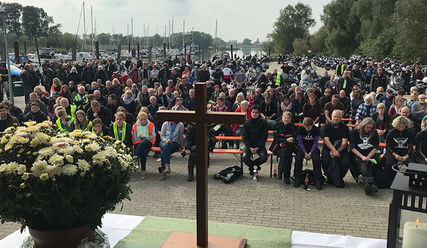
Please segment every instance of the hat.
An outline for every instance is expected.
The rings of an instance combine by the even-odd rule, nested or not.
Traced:
[[[393,91],[390,89],[388,89],[387,88],[386,93],[392,93],[393,95]]]

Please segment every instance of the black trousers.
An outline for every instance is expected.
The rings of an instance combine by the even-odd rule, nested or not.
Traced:
[[[321,166],[320,151],[317,147],[313,152],[311,156],[312,164],[313,162],[313,167],[314,177],[316,181],[321,180],[322,176],[321,171]],[[301,150],[299,148],[296,154],[295,163],[294,174],[295,178],[299,178],[301,177],[303,164],[305,153]]]
[[[379,187],[382,188],[389,188],[391,185],[396,175],[396,173],[392,168],[392,166],[398,163],[398,162],[394,157],[391,152],[387,151],[386,152],[382,160],[382,166],[381,170],[379,170],[377,174],[378,182],[377,182]]]
[[[190,155],[189,153],[188,164],[188,169],[189,173],[191,171],[192,173],[194,169],[196,164],[196,153],[195,151],[191,151]],[[210,164],[210,156],[208,152],[208,168]]]
[[[375,183],[374,176],[375,170],[375,166],[372,162],[368,162],[362,161],[362,159],[356,155],[352,155],[354,156],[351,156],[354,168],[358,168],[359,172],[360,170],[360,175],[362,175],[363,182],[365,183],[369,183],[373,184]]]
[[[265,147],[260,148],[257,152],[259,158],[252,160],[252,155],[253,155],[250,150],[250,147],[245,147],[243,154],[243,162],[248,166],[250,171],[253,171],[253,167],[255,166],[259,167],[258,168],[259,171],[261,169],[260,165],[266,162],[268,158],[267,151]]]
[[[285,178],[289,178],[290,176],[291,167],[292,163],[293,155],[292,157],[293,150],[286,146],[282,147],[278,147],[276,153],[280,160],[278,168],[278,176],[279,178],[282,177],[282,174]],[[295,175],[295,171],[294,169],[294,173]]]
[[[340,153],[342,157],[335,158],[331,158],[329,152],[330,154],[330,151],[325,145],[322,151],[322,167],[325,174],[327,174],[329,167],[330,163],[331,165],[332,160],[335,160],[336,164],[338,164],[340,169],[341,178],[344,178],[347,173],[349,169],[350,162],[349,153],[348,151],[344,150]]]

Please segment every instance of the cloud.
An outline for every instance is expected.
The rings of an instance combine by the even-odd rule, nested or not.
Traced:
[[[173,0],[168,0],[167,3],[167,9],[170,11],[168,11],[171,16],[177,16],[184,17],[189,16],[192,11],[192,7],[193,5],[191,0],[179,0],[181,1]]]

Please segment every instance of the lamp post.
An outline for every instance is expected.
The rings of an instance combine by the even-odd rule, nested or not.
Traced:
[[[2,7],[0,9],[0,13],[2,16],[3,29],[5,46],[5,52],[7,65],[8,73],[9,91],[11,104],[13,105],[14,104],[13,87],[11,78],[10,61],[8,50],[8,45],[6,29],[5,20],[6,9]]]

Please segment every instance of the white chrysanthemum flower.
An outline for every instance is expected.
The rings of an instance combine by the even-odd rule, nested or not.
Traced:
[[[81,142],[84,144],[90,143],[92,141],[90,139],[84,138],[86,139],[82,139]]]
[[[61,150],[61,152],[65,155],[72,155],[74,152],[74,148],[72,146],[68,146],[70,147],[67,147]]]
[[[48,173],[44,173],[40,175],[40,179],[44,181],[45,180],[49,179],[49,177]]]
[[[25,124],[23,125],[26,125],[28,127],[33,126],[37,124],[35,121],[28,121],[23,123]]]
[[[122,169],[126,169],[129,165],[123,158],[119,157],[118,156],[118,160],[120,164],[122,167]]]
[[[4,130],[4,133],[8,134],[12,133],[17,129],[13,126],[9,127],[8,128]]]
[[[83,149],[78,145],[74,145],[73,147],[74,151],[81,154],[82,152],[83,154]]]
[[[4,144],[8,142],[10,138],[10,136],[8,135],[4,135],[1,139],[0,143]]]
[[[56,165],[48,165],[46,169],[47,173],[51,176],[61,175],[62,174],[62,170],[63,170],[60,166]]]
[[[72,164],[67,164],[62,167],[63,173],[64,174],[68,176],[74,176],[77,171],[78,170],[76,166]]]
[[[48,164],[47,165],[47,161],[43,160],[39,161],[34,162],[33,166],[32,166],[31,170],[35,176],[39,176],[44,173],[46,172]]]
[[[78,159],[77,163],[80,170],[84,171],[88,171],[90,169],[90,165],[86,160],[82,159]]]
[[[40,156],[45,157],[49,157],[55,153],[55,150],[51,147],[47,147],[40,149],[38,152]]]
[[[34,138],[37,139],[38,139],[43,143],[48,143],[50,141],[51,137],[48,135],[44,133],[38,132],[34,134]]]
[[[97,135],[92,132],[85,131],[84,133],[83,131],[83,137],[91,139],[96,139],[97,137]]]
[[[10,139],[8,144],[14,144],[18,142],[19,138],[19,136],[15,135],[13,135]]]
[[[10,173],[16,172],[16,171],[18,168],[19,164],[16,162],[10,162],[8,165],[7,171]]]
[[[31,174],[26,172],[24,173],[23,174],[21,177],[23,180],[28,180],[28,179],[30,175]]]
[[[107,152],[109,157],[116,158],[118,155],[116,149],[112,148],[114,147],[108,146],[107,148],[106,146],[104,151]]]
[[[26,165],[20,164],[17,169],[17,173],[20,175],[24,173],[25,173],[27,168],[26,169]]]
[[[102,165],[107,159],[106,155],[102,152],[100,152],[96,154],[93,157],[93,161],[95,164]]]
[[[35,147],[39,145],[41,142],[42,141],[36,138],[35,138],[30,141],[30,145],[31,147]]]
[[[64,157],[58,154],[56,154],[52,155],[49,159],[49,163],[52,164],[59,165],[63,165],[64,163]]]
[[[97,143],[93,142],[92,143],[85,146],[85,150],[89,152],[94,152],[99,150],[100,148],[100,147]]]
[[[72,156],[70,155],[65,155],[65,159],[70,163],[73,163],[74,160]]]
[[[5,164],[1,164],[0,167],[0,173],[2,173],[7,170],[8,166]]]
[[[24,137],[20,137],[22,138],[19,138],[19,142],[22,144],[25,144],[29,142],[29,138]]]
[[[42,123],[38,123],[37,126],[40,127],[50,127],[52,124],[52,122],[48,121],[43,121]]]
[[[83,136],[81,131],[78,129],[77,129],[72,132],[71,132],[67,134],[71,137],[81,137]]]
[[[37,126],[31,126],[26,129],[30,132],[35,132],[39,130],[39,127]]]
[[[7,151],[13,148],[13,144],[9,142],[8,145],[7,143],[4,149],[6,151]]]

